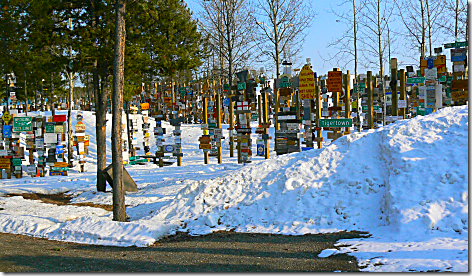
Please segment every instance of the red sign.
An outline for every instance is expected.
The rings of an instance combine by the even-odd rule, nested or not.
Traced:
[[[65,122],[67,119],[67,115],[53,115],[53,122]]]

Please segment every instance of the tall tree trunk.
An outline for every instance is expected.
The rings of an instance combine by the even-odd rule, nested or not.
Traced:
[[[98,68],[94,68],[94,90],[96,91],[95,96],[96,137],[97,149],[97,191],[104,192],[106,191],[106,180],[102,174],[102,172],[106,167],[106,125],[107,103],[107,98],[108,90],[104,89],[106,81],[105,77],[98,74]],[[100,86],[99,83],[99,77],[100,77]]]
[[[356,2],[357,1],[353,0],[353,18],[354,22],[353,26],[354,44],[354,63],[355,69],[354,67],[355,84],[357,87],[357,108],[356,112],[357,116],[357,121],[359,125],[358,131],[361,132],[360,117],[359,106],[362,106],[360,102],[360,97],[359,86],[357,80],[357,59],[357,21],[356,14],[357,16],[356,6]]]
[[[51,71],[50,84],[50,90],[51,94],[50,92],[51,107],[51,111],[53,116],[55,115],[54,96],[54,89],[53,78],[53,74]]]
[[[426,0],[427,17],[428,27],[429,46],[429,56],[432,56],[432,45],[431,28],[432,28],[431,23],[431,19],[429,7],[429,0]]]
[[[68,120],[67,118],[68,124],[68,159],[69,167],[72,167],[73,150],[72,143],[72,114],[73,94],[73,89],[74,83],[73,76],[73,72],[69,72],[68,74],[69,78],[69,84],[68,105]]]
[[[386,107],[386,100],[384,88],[385,84],[385,81],[383,71],[383,61],[382,40],[381,22],[380,5],[380,0],[377,0],[377,4],[378,24],[378,40],[379,54],[380,76],[382,81],[382,85],[381,85],[384,103],[383,112],[383,124],[385,127]],[[369,116],[373,116],[373,114],[369,114]]]
[[[421,48],[421,58],[423,58],[424,57],[426,53],[425,44],[425,35],[426,37],[425,30],[425,18],[423,0],[420,0],[421,15],[422,19],[422,27],[421,25],[422,31]]]
[[[115,34],[114,59],[113,72],[113,88],[112,111],[113,115],[112,124],[112,153],[113,175],[113,220],[118,221],[126,221],[126,215],[123,184],[123,168],[122,145],[122,120],[123,98],[124,70],[125,44],[125,0],[117,0],[115,8],[116,17]]]

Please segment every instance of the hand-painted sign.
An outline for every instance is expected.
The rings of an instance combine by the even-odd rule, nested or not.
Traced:
[[[303,66],[301,72],[300,70],[299,79],[299,99],[314,99],[315,97],[315,86],[314,73],[311,69],[309,64]]]

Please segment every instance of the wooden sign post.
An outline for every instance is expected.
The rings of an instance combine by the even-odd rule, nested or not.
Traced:
[[[368,95],[368,106],[367,115],[368,127],[369,129],[373,129],[373,95],[372,76],[372,71],[367,71],[367,79],[366,88],[365,88]]]

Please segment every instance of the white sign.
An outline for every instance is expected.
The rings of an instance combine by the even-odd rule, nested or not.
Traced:
[[[324,117],[328,117],[329,115],[329,111],[322,111],[322,116]]]
[[[57,141],[57,134],[55,133],[44,133],[44,143],[47,144],[53,144],[57,143],[58,139]]]
[[[398,108],[406,108],[407,106],[407,100],[398,100],[397,105],[398,103]]]
[[[454,72],[463,72],[465,71],[465,67],[462,63],[462,65],[454,65]]]
[[[437,68],[435,67],[431,69],[424,69],[425,75],[425,80],[436,80],[437,78]]]

